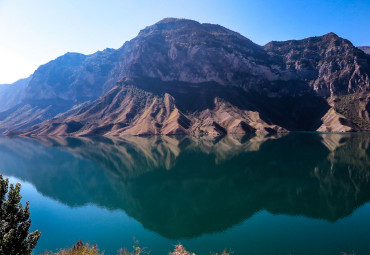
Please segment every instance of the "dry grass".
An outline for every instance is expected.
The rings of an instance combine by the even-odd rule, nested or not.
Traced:
[[[211,255],[232,255],[235,253],[231,251],[224,250],[223,252],[219,254],[220,253],[214,253]]]
[[[104,252],[102,253],[99,252],[99,250],[96,245],[89,245],[88,243],[84,244],[82,241],[78,241],[72,248],[68,249],[63,249],[55,253],[51,252],[47,252],[43,254],[46,255],[104,255]]]
[[[51,252],[46,252],[42,255],[104,255],[104,252],[100,252],[96,245],[89,245],[88,243],[84,244],[82,241],[78,241],[72,248],[68,249],[63,249],[55,253]],[[126,249],[120,249],[117,254],[120,255],[148,255],[151,253],[145,248],[139,247],[139,243],[136,241],[134,247],[130,251]],[[169,255],[195,255],[195,253],[188,252],[180,243],[174,247],[174,251],[169,253]],[[210,253],[213,255],[230,255],[234,254],[225,250],[221,253]]]
[[[131,251],[127,250],[127,248],[122,249],[122,248],[118,251],[118,255],[148,255],[150,254],[150,250],[149,252],[146,247],[140,247],[138,241],[135,241],[135,245],[133,247]]]
[[[191,253],[186,250],[181,244],[177,244],[179,245],[176,245],[173,252],[169,252],[171,253],[168,255],[196,255],[193,253]]]
[[[195,255],[195,253],[192,253],[186,250],[183,246],[184,245],[179,244],[175,246],[174,251],[169,253],[169,255]],[[232,255],[233,253],[226,250],[225,250],[221,253],[212,253],[212,255]]]

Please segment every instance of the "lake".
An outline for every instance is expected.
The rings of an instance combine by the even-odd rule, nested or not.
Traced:
[[[132,247],[137,239],[141,247],[148,247],[152,254],[168,254],[176,244],[181,243],[190,251],[202,254],[230,249],[237,254],[338,254],[355,251],[357,255],[370,253],[370,134],[338,134],[293,133],[281,135],[258,136],[190,137],[183,136],[106,138],[102,137],[67,138],[60,137],[20,138],[0,137],[0,172],[12,182],[21,182],[23,201],[30,201],[32,228],[43,232],[34,254],[71,246],[80,239],[97,245],[108,254],[115,255],[120,247]]]

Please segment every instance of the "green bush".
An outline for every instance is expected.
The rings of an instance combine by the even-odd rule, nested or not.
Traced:
[[[23,209],[21,202],[20,203],[22,197],[20,194],[21,186],[18,182],[16,185],[11,184],[9,189],[9,183],[8,179],[3,179],[3,177],[0,173],[0,254],[13,255],[29,255],[35,247],[41,235],[40,231],[29,232],[31,224],[29,208],[29,204],[28,201]]]

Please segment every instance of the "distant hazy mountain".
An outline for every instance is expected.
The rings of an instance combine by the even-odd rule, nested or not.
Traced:
[[[16,106],[0,114],[0,130],[17,130],[27,128],[20,133],[31,135],[76,135],[205,134],[268,132],[283,132],[293,130],[348,131],[370,130],[369,112],[370,66],[370,56],[353,46],[351,42],[332,33],[317,37],[281,42],[271,42],[262,47],[237,33],[218,25],[202,24],[195,21],[169,18],[143,29],[136,38],[126,43],[118,50],[110,49],[87,56],[75,53],[69,53],[39,68],[34,74],[25,92],[24,99]]]
[[[12,84],[6,84],[0,85],[0,112],[1,112],[10,108],[20,103],[24,97],[24,93],[32,77],[31,75],[30,77],[23,79],[19,80]]]
[[[370,55],[370,46],[359,46],[361,47],[357,47],[366,53]]]
[[[52,118],[61,113],[70,112],[84,104],[99,97],[103,93],[110,89],[117,80],[111,81],[112,77],[110,72],[116,62],[117,55],[118,51],[108,50],[87,56],[76,53],[68,53],[38,68],[33,75],[25,91],[22,99],[19,104],[0,114],[0,129],[5,130],[15,130],[25,128]]]

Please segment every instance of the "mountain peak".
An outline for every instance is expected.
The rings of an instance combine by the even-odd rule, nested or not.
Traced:
[[[339,38],[339,36],[333,32],[330,32],[324,35],[323,36],[323,37],[334,38]]]
[[[192,20],[186,19],[174,18],[168,17],[170,18],[165,18],[150,26],[145,27],[145,28],[140,31],[139,35],[144,35],[152,33],[154,31],[155,31],[178,30],[188,26],[192,26],[193,28],[202,26],[199,22]]]
[[[161,20],[156,23],[155,24],[155,25],[160,24],[177,23],[190,23],[201,24],[198,22],[193,20],[181,18],[166,17],[168,18],[165,18]]]
[[[205,23],[201,23],[193,20],[180,18],[165,18],[150,26],[146,27],[140,31],[138,37],[144,38],[148,36],[162,34],[172,34],[174,37],[192,40],[193,36],[196,35],[198,39],[202,38],[205,39],[208,35],[220,38],[232,37],[239,40],[244,41],[246,44],[255,48],[257,45],[247,38],[243,36],[236,32],[217,24]]]

